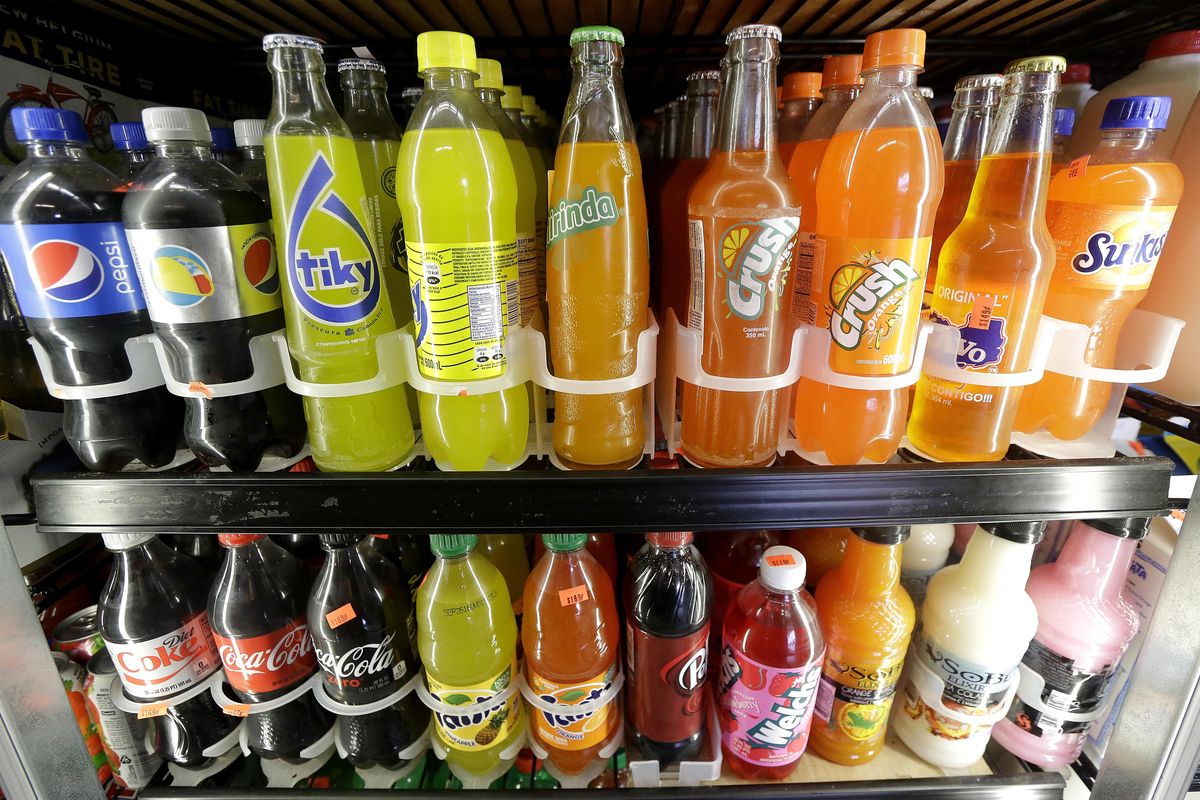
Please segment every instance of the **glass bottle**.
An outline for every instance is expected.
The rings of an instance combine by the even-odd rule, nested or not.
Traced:
[[[534,242],[536,265],[536,307],[533,319],[533,326],[544,331],[547,312],[545,307],[546,289],[546,227],[548,211],[548,186],[547,175],[549,168],[544,158],[544,154],[532,132],[521,121],[523,97],[520,87],[516,85],[504,85],[501,100],[501,106],[524,144],[530,161],[535,193],[533,202],[534,220]]]

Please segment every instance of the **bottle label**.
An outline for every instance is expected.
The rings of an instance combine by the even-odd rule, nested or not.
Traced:
[[[140,311],[146,307],[141,286],[123,228],[118,221],[69,224],[16,224],[0,225],[0,250],[7,265],[19,308],[23,316],[43,319],[88,317]]]
[[[354,636],[343,634],[337,636],[336,640],[313,636],[313,644],[316,660],[322,671],[330,695],[342,702],[350,704],[365,704],[389,695],[396,691],[409,670],[402,656],[396,652],[397,636],[396,631],[388,631],[381,640],[370,633]]]
[[[1023,730],[1036,736],[1074,734],[1081,738],[1094,720],[1102,715],[1109,686],[1116,667],[1115,663],[1106,664],[1096,671],[1079,669],[1073,660],[1060,655],[1034,638],[1022,661],[1016,701],[1009,710],[1007,718]]]
[[[208,678],[218,667],[220,663],[207,613],[199,612],[188,618],[181,627],[163,636],[132,643],[118,643],[105,640],[125,690],[133,698],[149,700],[171,696],[188,689]]]
[[[814,301],[814,283],[821,280],[822,276],[816,272],[815,267],[818,240],[815,233],[801,230],[797,235],[795,280],[793,288],[792,311],[794,317],[802,323],[816,325],[820,316],[817,305]]]
[[[192,323],[225,321],[267,313],[281,308],[281,297],[273,243],[268,221],[232,226],[173,229],[129,229],[127,235],[145,294],[150,319],[160,323]]]
[[[1142,291],[1149,286],[1176,210],[1175,205],[1144,208],[1140,206],[1107,206],[1092,204],[1054,201],[1047,204],[1047,224],[1055,243],[1056,261],[1052,281],[1056,283],[1114,291]]]
[[[538,305],[538,288],[539,270],[536,238],[532,236],[517,236],[517,252],[519,291],[520,299],[519,308],[509,308],[509,327],[529,324]]]
[[[682,637],[659,637],[644,631],[629,621],[626,639],[628,710],[630,724],[646,738],[659,742],[680,742],[693,736],[705,725],[704,688],[707,672],[707,645],[709,625]]]
[[[436,730],[445,745],[456,750],[475,751],[489,748],[504,740],[519,722],[522,708],[518,693],[514,693],[509,699],[495,706],[458,715],[435,711]],[[427,672],[426,677],[429,691],[440,702],[450,705],[478,705],[506,690],[517,674],[515,654],[512,663],[495,677],[474,685],[451,685],[440,683]]]
[[[255,637],[227,638],[214,631],[214,636],[229,684],[237,691],[261,695],[292,687],[315,672],[317,664],[305,618],[298,618],[272,632]]]
[[[933,322],[958,328],[960,341],[955,363],[959,368],[992,373],[998,372],[1005,355],[1008,342],[1007,321],[1002,312],[1011,305],[1011,296],[1007,294],[979,294],[938,284],[929,316]]]
[[[983,665],[974,663],[945,650],[922,635],[918,641],[917,651],[918,659],[930,669],[944,684],[941,695],[941,701],[947,708],[967,717],[987,717],[995,714],[1003,706],[1013,684],[1018,678],[1017,665],[1007,665],[997,668],[993,665]]]
[[[858,743],[881,737],[903,668],[903,656],[872,665],[856,664],[845,661],[833,654],[827,653],[821,677],[815,711],[816,715],[828,728],[837,730],[846,737]]]
[[[940,740],[953,742],[958,741],[966,741],[978,736],[990,736],[991,724],[974,724],[940,714],[924,702],[919,691],[911,679],[906,679],[900,692],[901,711],[915,721],[924,725],[929,734]]]
[[[551,248],[564,239],[580,233],[598,228],[616,225],[621,215],[622,207],[613,193],[600,191],[596,186],[587,186],[580,193],[578,200],[566,198],[551,204],[548,216],[548,229],[547,248]]]
[[[610,688],[616,671],[615,661],[607,670],[588,680],[575,684],[558,684],[529,670],[528,675],[529,688],[545,702],[562,708],[553,712],[532,707],[538,739],[547,745],[558,749],[573,751],[587,749],[601,744],[611,735],[618,721],[618,716],[613,711],[613,700],[595,710],[584,713],[571,713],[570,708],[581,703],[593,701]]]
[[[743,760],[765,766],[779,766],[789,764],[800,758],[806,748],[821,674],[821,657],[799,668],[777,669],[751,659],[739,649],[726,642],[722,645],[722,659],[719,692],[719,715],[723,745]]]
[[[447,244],[420,243],[407,241],[410,286],[415,312],[418,364],[423,375],[432,379],[451,380],[475,380],[502,376],[506,368],[504,341],[508,331],[511,309],[519,309],[519,285],[517,273],[517,246],[515,241]]]

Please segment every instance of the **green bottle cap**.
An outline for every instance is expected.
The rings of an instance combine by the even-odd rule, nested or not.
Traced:
[[[449,558],[463,556],[475,548],[477,543],[477,536],[473,534],[452,534],[448,535],[430,535],[430,545],[434,554],[440,557]]]
[[[556,552],[565,552],[582,549],[586,544],[588,539],[587,534],[575,533],[577,534],[547,534],[542,536],[542,540],[547,549]]]
[[[614,27],[597,25],[575,28],[570,35],[569,44],[573,46],[580,42],[587,41],[604,41],[613,42],[623,47],[625,43],[624,36],[620,30]]]

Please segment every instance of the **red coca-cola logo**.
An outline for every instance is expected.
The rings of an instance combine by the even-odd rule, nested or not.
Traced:
[[[228,638],[218,634],[214,635],[228,680],[235,689],[260,694],[288,687],[312,675],[316,667],[316,660],[309,636],[306,622],[301,618],[275,631],[258,637]]]

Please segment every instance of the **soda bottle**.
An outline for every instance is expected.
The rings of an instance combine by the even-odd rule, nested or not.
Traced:
[[[767,549],[780,544],[780,538],[771,530],[724,532],[708,535],[703,541],[701,550],[712,578],[713,587],[712,622],[710,629],[710,657],[715,660],[720,658],[722,628],[731,604],[740,590],[757,577],[763,556]]]
[[[194,560],[207,581],[207,585],[211,585],[223,561],[223,552],[215,536],[208,534],[172,534],[167,539],[168,543],[178,552]]]
[[[1052,178],[1071,161],[1066,154],[1065,147],[1073,129],[1075,113],[1071,108],[1055,107],[1054,112],[1052,151]]]
[[[784,76],[781,91],[782,106],[778,116],[778,149],[784,168],[788,168],[797,143],[802,139],[805,129],[822,102],[822,92],[823,72],[793,72]]]
[[[727,37],[729,66],[720,100],[716,142],[707,167],[696,180],[688,198],[688,220],[692,259],[692,281],[688,326],[703,336],[702,366],[708,374],[737,378],[763,377],[784,371],[790,349],[785,322],[791,299],[791,266],[800,213],[799,198],[778,155],[773,90],[782,34],[776,26],[750,25],[733,29]],[[684,383],[681,449],[690,461],[703,467],[754,467],[770,464],[776,456],[785,392],[781,390],[742,392],[708,389]]]
[[[606,759],[599,759],[599,754],[620,731],[619,706],[614,696],[599,708],[580,714],[571,712],[571,706],[596,701],[610,689],[617,672],[620,643],[620,628],[611,579],[587,550],[587,534],[555,534],[541,537],[548,552],[538,561],[525,584],[522,635],[527,682],[532,692],[544,701],[562,709],[560,714],[531,707],[533,737],[549,753],[548,766],[558,774],[596,776],[606,765]]]
[[[519,620],[522,613],[523,590],[529,573],[529,561],[525,546],[524,536],[520,534],[488,534],[477,537],[478,551],[502,574],[512,602],[514,613]]]
[[[283,251],[278,263],[286,276],[283,286],[288,345],[304,381],[338,383],[369,379],[377,374],[375,338],[395,329],[382,278],[381,262],[364,211],[366,195],[350,130],[337,114],[325,86],[321,44],[311,37],[275,33],[263,39],[275,88],[264,141],[276,238]],[[379,471],[393,468],[409,458],[415,438],[402,385],[369,394],[334,398],[304,398],[310,445],[317,467],[327,471]]]
[[[545,128],[541,125],[535,96],[522,93],[522,121],[530,129],[542,150],[544,162],[548,165],[554,162],[554,147],[552,142],[556,137],[549,135]]]
[[[239,119],[234,122],[235,139],[241,154],[241,160],[236,171],[241,179],[255,191],[266,206],[269,213],[271,206],[264,149],[264,133],[266,121],[262,119]]]
[[[454,705],[481,704],[509,688],[518,676],[517,651],[518,631],[503,577],[476,549],[476,535],[431,535],[431,547],[436,559],[419,590],[417,599],[418,647],[430,694],[438,701]],[[512,761],[500,759],[511,744],[524,736],[526,723],[519,694],[513,694],[504,702],[459,716],[435,712],[435,733],[447,753],[446,761],[460,778],[465,775],[486,782],[503,774]]]
[[[417,591],[427,571],[433,562],[433,557],[429,549],[426,537],[410,534],[373,534],[372,543],[375,548],[398,567],[408,586],[412,605],[415,609]],[[415,638],[415,627],[412,632]]]
[[[547,165],[544,154],[531,130],[523,124],[521,117],[523,98],[520,87],[515,85],[504,85],[501,100],[502,108],[513,124],[513,128],[524,143],[531,165],[534,181],[534,244],[537,274],[535,326],[544,330],[546,285],[546,227],[548,212],[548,196]]]
[[[1046,226],[1045,206],[1049,175],[1053,102],[1065,61],[1058,56],[1021,59],[1009,65],[993,131],[975,183],[965,217],[942,249],[930,314],[932,321],[958,328],[961,339],[956,361],[960,368],[991,373],[1027,370],[1054,260],[1055,244]],[[941,461],[998,461],[1007,452],[1022,388],[977,386],[922,374],[917,384],[907,438],[920,453]]]
[[[120,155],[122,162],[121,168],[115,173],[122,183],[130,183],[153,156],[153,149],[146,138],[142,122],[125,122],[110,124],[110,132],[114,148]]]
[[[844,116],[823,157],[817,184],[814,256],[810,298],[819,327],[830,330],[829,367],[836,372],[858,376],[891,376],[911,369],[935,209],[941,197],[944,178],[939,136],[927,105],[916,92],[916,79],[923,65],[925,33],[918,29],[892,29],[868,35],[863,54],[864,89]],[[795,393],[795,431],[800,448],[836,464],[887,461],[898,449],[908,404],[908,392],[903,389],[863,390],[832,386],[802,377]]]
[[[586,548],[595,560],[602,566],[609,577],[614,587],[618,585],[619,578],[616,534],[587,534]],[[539,536],[534,543],[533,563],[535,564],[540,561],[545,552],[545,548],[542,540]]]
[[[236,172],[239,164],[240,158],[234,129],[229,127],[212,127],[211,132],[211,149],[216,161]]]
[[[410,631],[415,632],[415,617],[408,590],[396,565],[379,554],[366,534],[321,534],[321,544],[328,556],[312,587],[306,610],[316,658],[324,675],[324,691],[337,702],[352,706],[375,702],[395,694],[421,670]],[[382,766],[393,770],[408,764],[397,755],[412,745],[428,727],[429,711],[412,691],[391,706],[368,714],[339,717],[340,734],[348,762],[359,768]]]
[[[813,750],[827,760],[844,765],[862,764],[874,759],[883,749],[888,717],[915,622],[913,603],[900,583],[902,545],[909,536],[908,526],[853,527],[842,563],[820,580],[816,596],[821,628],[827,646],[816,703],[816,719],[810,739]]]
[[[318,669],[305,611],[312,578],[298,559],[262,534],[218,534],[219,541],[228,551],[208,599],[209,616],[228,682],[243,703],[259,703],[282,697],[305,683]],[[304,763],[301,754],[330,731],[333,720],[317,703],[311,692],[306,692],[280,708],[246,716],[247,738],[250,750],[263,758],[279,758],[291,763]]]
[[[656,222],[662,219],[663,208],[662,203],[664,189],[673,174],[683,150],[683,113],[686,102],[672,100],[662,108],[663,117],[659,141],[660,147],[657,159],[649,165],[644,176],[644,193],[647,211],[647,220]],[[656,224],[649,227],[649,264],[661,265],[665,256],[662,232]],[[659,291],[660,270],[655,270],[655,292]]]
[[[473,90],[477,69],[473,39],[463,34],[436,30],[418,35],[418,65],[426,90],[405,132],[397,165],[399,202],[405,225],[410,283],[417,325],[418,361],[423,376],[432,380],[469,381],[502,376],[507,368],[505,340],[519,313],[516,231],[517,184],[508,149],[490,114]],[[490,460],[500,465],[514,465],[524,457],[528,434],[528,389],[521,385],[481,395],[419,395],[422,435],[428,452],[436,461],[457,470],[482,470]]]
[[[638,552],[630,568],[626,602],[626,714],[628,738],[643,758],[658,760],[662,767],[698,757],[704,745],[707,710],[704,691],[707,672],[707,649],[713,591],[712,579],[688,532],[647,533],[645,546]]]
[[[719,683],[719,711],[722,755],[735,774],[750,781],[782,780],[792,773],[808,742],[825,649],[813,599],[805,589],[805,561],[792,547],[776,546],[765,551],[758,578],[744,587],[735,597],[724,624]]]
[[[250,187],[212,157],[206,116],[196,109],[152,108],[142,112],[147,136],[157,153],[128,190],[122,209],[123,223],[144,290],[148,310],[176,380],[199,386],[247,380],[254,374],[249,339],[283,328],[278,274],[267,209]],[[204,464],[242,471],[255,469],[268,449],[290,457],[303,447],[305,432],[301,402],[283,384],[240,395],[213,397],[193,394],[185,398],[184,438],[188,446]]]
[[[423,87],[407,87],[402,90],[400,94],[400,101],[398,109],[397,122],[402,128],[406,126],[414,111],[424,91]]]
[[[925,281],[925,291],[933,292],[936,281],[938,259],[945,240],[963,220],[993,122],[1004,77],[997,74],[982,74],[963,77],[956,82],[951,117],[943,145],[945,172],[944,192],[935,217],[928,269]]]
[[[100,595],[97,620],[99,631],[112,657],[126,695],[140,703],[165,702],[209,679],[221,666],[205,607],[208,587],[195,561],[171,549],[154,534],[103,534],[104,544],[113,554],[113,568]],[[183,703],[169,706],[163,715],[151,717],[154,752],[170,762],[199,770],[212,762],[203,751],[225,739],[237,727],[238,719],[223,714],[206,690]],[[164,661],[156,655],[169,648],[173,657]]]
[[[924,602],[929,581],[948,562],[956,534],[956,526],[948,523],[913,525],[910,530],[910,537],[903,547],[900,571],[900,583],[911,598],[914,608],[918,614]]]
[[[1168,97],[1133,97],[1111,100],[1103,121],[1100,145],[1077,170],[1063,170],[1051,181],[1045,219],[1057,250],[1043,314],[1090,327],[1085,362],[1092,367],[1113,368],[1120,332],[1131,311],[1145,298],[1183,190],[1183,175],[1156,144],[1157,135],[1165,127],[1171,106]],[[1076,440],[1091,430],[1108,405],[1112,384],[1046,372],[1040,382],[1024,389],[1016,419],[1016,430],[1031,432],[1044,428],[1059,439]]]
[[[815,592],[819,581],[830,571],[838,566],[843,558],[851,532],[848,527],[825,527],[789,531],[786,537],[786,544],[800,552],[804,556],[806,564],[806,582],[810,592]]]
[[[78,113],[59,109],[15,108],[12,117],[16,137],[27,147],[27,157],[0,182],[0,247],[9,282],[30,333],[48,353],[54,380],[68,387],[122,382],[132,376],[124,342],[152,331],[145,300],[121,222],[122,183],[117,178],[86,155],[87,132]],[[124,395],[64,401],[64,434],[75,453],[90,470],[117,471],[135,459],[150,467],[160,467],[174,459],[182,418],[182,404],[160,387]]]
[[[625,102],[621,71],[624,37],[617,29],[604,26],[577,27],[570,36],[574,76],[556,156],[547,237],[547,291],[551,356],[556,377],[585,380],[608,380],[633,374],[639,334],[645,329],[649,294],[646,205],[633,125]],[[558,458],[570,468],[626,468],[640,461],[646,441],[641,388],[605,395],[579,395],[561,392],[555,396],[553,443]]]

